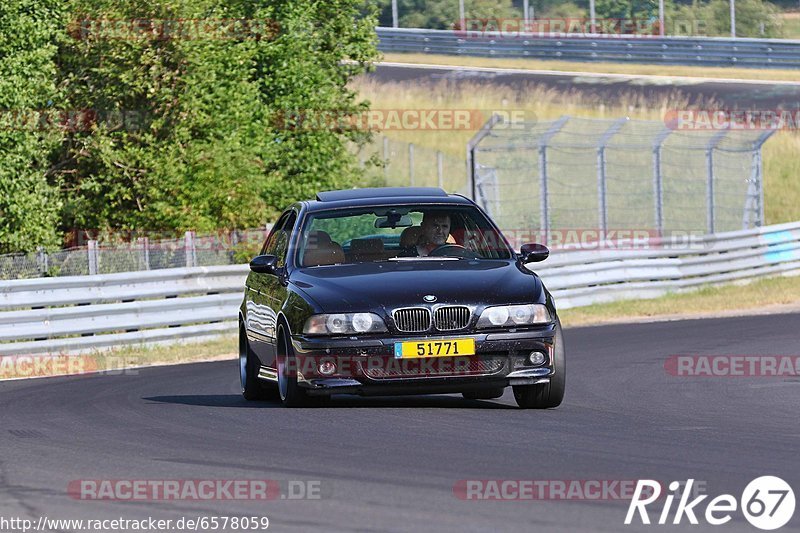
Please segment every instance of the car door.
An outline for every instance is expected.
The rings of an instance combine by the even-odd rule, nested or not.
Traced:
[[[263,365],[272,367],[275,355],[276,311],[272,305],[274,287],[277,277],[270,274],[251,272],[248,276],[245,293],[246,319],[246,327],[251,346]],[[283,236],[283,231],[293,212],[288,210],[278,219],[261,250],[259,255],[276,255],[280,248],[279,243]]]

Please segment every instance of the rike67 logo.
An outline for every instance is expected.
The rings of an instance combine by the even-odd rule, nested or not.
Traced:
[[[678,501],[671,523],[675,525],[681,524],[684,515],[689,524],[699,525],[698,514],[710,525],[722,525],[732,521],[732,514],[739,508],[748,522],[757,528],[763,530],[775,530],[787,524],[792,517],[795,509],[795,496],[791,486],[782,479],[774,476],[762,476],[751,481],[745,488],[739,500],[729,494],[718,495],[706,503],[704,514],[700,510],[700,504],[709,496],[701,495],[691,500],[693,479],[688,479],[685,484],[677,481],[671,482],[668,487],[670,492],[666,496],[656,523],[662,525],[669,523],[673,502],[677,496]],[[657,501],[662,495],[662,488],[660,482],[653,480],[638,480],[624,523],[629,526],[637,515],[642,524],[652,524],[647,507]],[[683,486],[682,493],[678,493]]]

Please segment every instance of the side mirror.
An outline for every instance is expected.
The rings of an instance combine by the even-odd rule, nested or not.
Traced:
[[[252,259],[249,264],[251,272],[271,274],[276,275],[278,259],[275,255],[260,255]]]
[[[530,243],[522,245],[519,257],[521,262],[524,264],[543,261],[549,257],[549,249],[544,245],[536,243]]]

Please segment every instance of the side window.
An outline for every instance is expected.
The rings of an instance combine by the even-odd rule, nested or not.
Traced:
[[[284,213],[279,219],[273,227],[261,250],[260,255],[274,255],[274,252],[277,239],[290,214],[291,213]]]
[[[289,242],[296,220],[296,214],[291,212],[283,227],[279,231],[275,240],[275,247],[274,252],[270,252],[278,257],[278,266],[285,266]]]

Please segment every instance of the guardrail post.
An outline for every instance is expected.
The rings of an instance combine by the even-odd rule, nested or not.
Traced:
[[[715,231],[714,182],[713,155],[713,151],[727,134],[727,130],[722,130],[713,136],[710,140],[706,148],[707,181],[706,188],[707,222],[707,233],[712,235]]]
[[[653,145],[653,168],[655,224],[659,237],[663,237],[663,182],[661,156],[662,156],[662,145],[673,130],[666,128],[656,136]]]
[[[408,149],[408,154],[409,176],[409,180],[410,186],[414,187],[414,144],[409,142]]]
[[[96,240],[89,240],[87,243],[88,265],[89,275],[94,275],[98,274],[99,260],[98,244]]]
[[[444,189],[443,178],[443,154],[441,151],[437,151],[437,169],[438,187]]]
[[[185,231],[185,251],[186,267],[193,267],[197,266],[196,248],[195,241],[195,232],[191,231]]]

